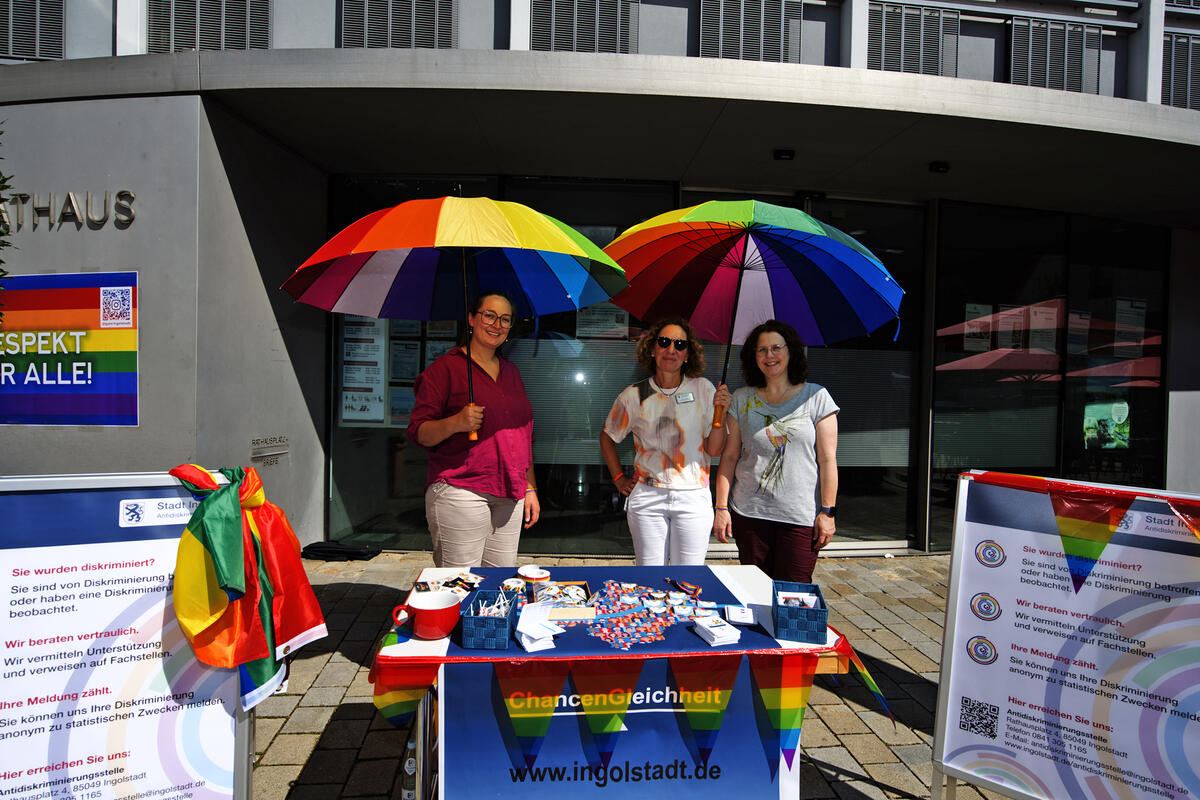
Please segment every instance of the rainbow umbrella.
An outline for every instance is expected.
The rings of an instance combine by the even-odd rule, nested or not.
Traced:
[[[330,311],[380,318],[447,320],[466,318],[468,298],[482,291],[505,291],[514,301],[516,314],[525,318],[581,308],[607,299],[627,285],[622,268],[577,230],[521,204],[480,197],[447,197],[413,200],[369,214],[338,233],[307,260],[282,285],[296,300]]]
[[[806,345],[821,345],[869,334],[897,317],[903,291],[878,258],[852,237],[796,209],[752,201],[712,201],[662,214],[626,230],[604,249],[624,268],[631,285],[613,297],[613,302],[645,321],[674,315],[687,318],[699,337],[730,344],[744,339],[756,325],[773,318],[793,325]]]

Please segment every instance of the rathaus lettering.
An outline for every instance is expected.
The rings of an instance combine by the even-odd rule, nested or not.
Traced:
[[[68,191],[64,194],[12,192],[0,205],[0,228],[14,232],[46,226],[50,229],[61,229],[71,225],[77,230],[85,227],[95,230],[102,228],[111,221],[118,228],[128,228],[135,219],[134,202],[136,198],[132,191],[122,189],[112,193],[106,190],[102,193]]]

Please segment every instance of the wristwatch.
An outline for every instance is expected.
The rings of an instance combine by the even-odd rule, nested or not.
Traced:
[[[836,518],[837,506],[823,506],[819,508],[819,513],[823,513],[827,515],[831,518]]]

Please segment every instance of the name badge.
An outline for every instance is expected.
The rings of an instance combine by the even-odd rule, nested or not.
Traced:
[[[681,404],[686,403],[694,402],[695,398],[694,393],[690,392],[683,393],[677,394],[675,398],[677,403]]]

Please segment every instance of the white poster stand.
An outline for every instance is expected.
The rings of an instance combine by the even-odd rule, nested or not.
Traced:
[[[975,472],[960,477],[935,731],[932,799],[942,798],[944,775],[950,799],[959,779],[1010,797],[1106,800],[1114,798],[1200,798],[1200,540],[1183,520],[1200,498],[1172,493]],[[1107,508],[1111,524],[1071,525],[1088,513],[1089,497]]]
[[[211,668],[197,661],[176,620],[171,595],[178,541],[196,503],[179,481],[163,473],[0,478],[0,591],[5,599],[0,655],[3,666],[0,694],[0,796],[17,800],[39,798],[154,798],[158,800],[244,800],[250,796],[252,716],[240,711],[237,670]]]

